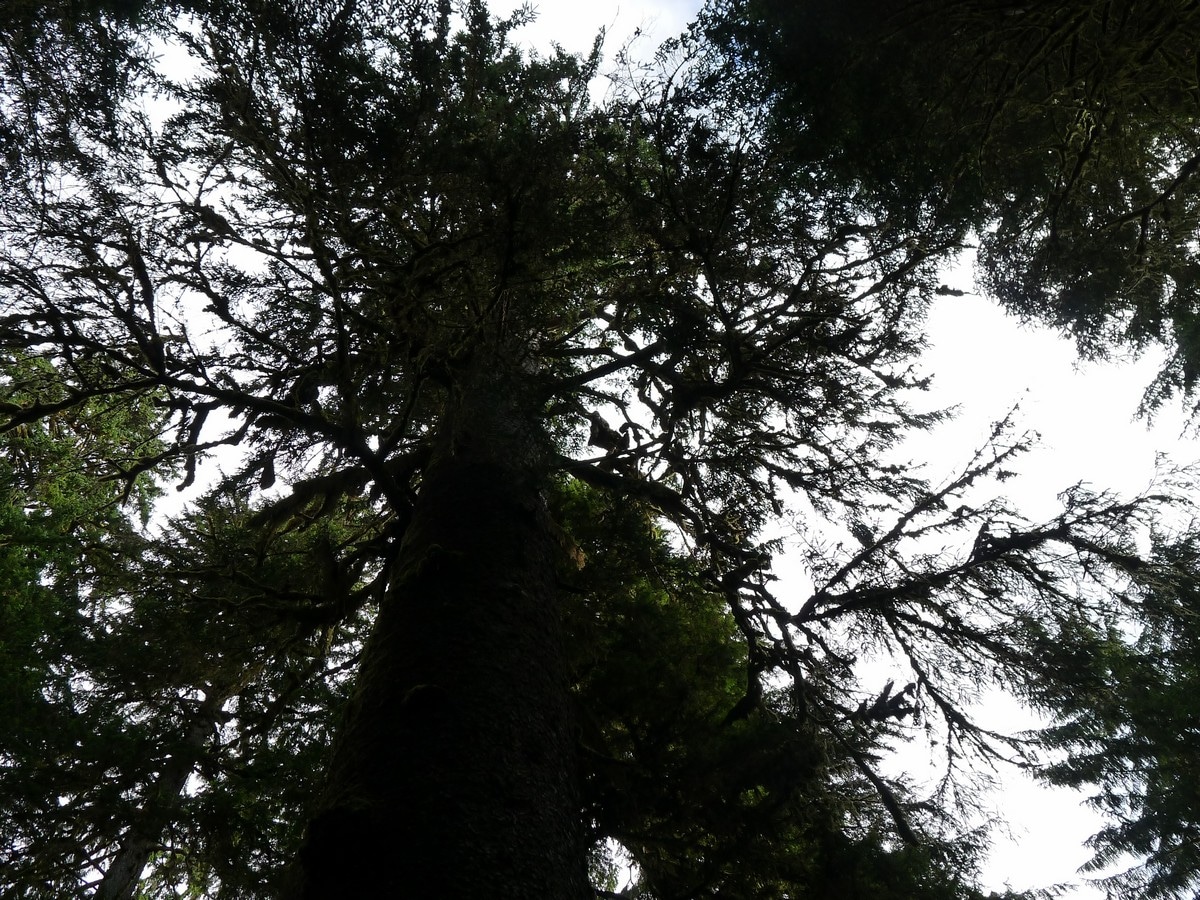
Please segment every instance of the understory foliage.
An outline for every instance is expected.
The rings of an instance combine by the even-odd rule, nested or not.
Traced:
[[[524,12],[499,22],[477,0],[218,0],[14,3],[0,31],[0,780],[0,894],[24,897],[307,897],[337,873],[329,822],[421,828],[410,808],[354,793],[377,735],[397,736],[394,770],[419,757],[438,785],[455,782],[425,741],[451,720],[438,647],[476,681],[454,689],[513,697],[514,717],[570,736],[514,752],[517,785],[562,784],[533,803],[572,817],[544,867],[576,866],[582,898],[981,898],[978,763],[1019,762],[1050,781],[1090,791],[1109,823],[1093,840],[1098,870],[1133,853],[1137,867],[1105,881],[1119,897],[1190,898],[1199,883],[1196,554],[1190,473],[1169,472],[1137,499],[1066,485],[1057,515],[1031,523],[1000,496],[1031,440],[1005,418],[954,471],[926,472],[902,442],[946,417],[923,400],[922,327],[945,265],[978,243],[980,283],[1013,312],[1072,332],[1089,355],[1160,343],[1173,354],[1147,400],[1196,395],[1197,13],[1188,3],[803,2],[713,0],[693,29],[638,65],[623,56],[604,101],[588,96],[602,59],[519,48]],[[977,698],[1000,687],[1047,714],[1047,729],[1000,734],[975,721]],[[478,872],[496,898],[527,896],[488,852],[466,860],[447,853],[437,872]],[[437,819],[469,848],[485,796],[447,800]],[[534,534],[529,547],[466,559],[442,538]],[[891,765],[898,747],[916,740],[939,746],[932,785]],[[401,846],[352,875],[388,897]],[[515,814],[498,798],[492,820],[511,823],[514,848],[537,808]],[[497,632],[535,650],[530,667],[487,640]],[[478,751],[512,721],[481,711]],[[786,549],[803,573],[782,585],[772,565]],[[412,882],[411,897],[454,896],[463,889]],[[389,659],[391,646],[417,647],[422,663]]]

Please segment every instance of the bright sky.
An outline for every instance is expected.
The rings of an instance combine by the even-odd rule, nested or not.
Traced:
[[[957,421],[913,443],[913,457],[930,461],[930,478],[963,462],[1014,404],[1021,403],[1020,423],[1042,435],[1041,448],[1023,459],[1020,479],[1006,483],[1006,493],[1034,519],[1054,515],[1056,494],[1079,481],[1132,494],[1144,489],[1152,478],[1157,450],[1168,450],[1176,462],[1190,463],[1197,454],[1194,444],[1179,440],[1185,421],[1178,409],[1162,410],[1151,427],[1134,419],[1142,393],[1156,372],[1156,356],[1119,364],[1080,364],[1070,341],[1045,330],[1024,328],[984,299],[969,295],[945,298],[935,309],[929,323],[930,347],[924,363],[936,376],[931,404],[961,407]],[[1042,788],[1014,772],[1006,773],[993,801],[997,812],[1011,823],[1012,840],[1002,840],[1000,834],[982,877],[988,889],[1044,887],[1056,883],[1080,883],[1076,869],[1090,856],[1082,843],[1096,828],[1096,817],[1083,807],[1083,798],[1069,792]],[[553,40],[569,51],[586,52],[601,29],[605,29],[607,60],[640,29],[636,49],[648,54],[663,40],[682,32],[700,5],[699,0],[543,0],[533,4],[539,19],[515,37],[542,48]],[[947,279],[955,287],[972,290],[970,271],[966,267]],[[502,15],[521,5],[511,0],[491,0],[492,10]],[[1104,896],[1096,888],[1084,887],[1071,896],[1085,900]],[[1014,723],[1022,715],[1014,708]]]
[[[664,40],[683,32],[703,3],[698,0],[562,0],[489,0],[489,6],[495,14],[503,16],[522,6],[529,6],[537,13],[536,21],[519,35],[517,39],[534,46],[544,46],[557,41],[565,50],[581,53],[589,51],[596,35],[603,29],[606,33],[606,51],[610,56],[639,30],[647,47],[652,49]]]

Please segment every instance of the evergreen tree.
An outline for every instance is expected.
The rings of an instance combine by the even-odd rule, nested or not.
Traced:
[[[127,552],[134,535],[121,500],[145,512],[154,492],[146,476],[134,474],[140,461],[158,449],[155,410],[145,399],[109,396],[66,405],[63,381],[45,360],[7,353],[0,361],[6,403],[11,408],[36,402],[60,408],[36,421],[5,431],[0,458],[0,718],[5,724],[0,741],[0,793],[5,799],[0,818],[3,857],[28,885],[54,882],[64,870],[78,875],[88,863],[84,808],[113,801],[117,789],[102,778],[106,760],[128,752],[139,743],[139,728],[96,699],[88,683],[89,669],[95,664],[94,639],[106,627],[102,617],[89,614],[89,586]],[[126,467],[127,479],[104,478],[108,463]],[[46,847],[46,854],[29,854],[32,846]]]
[[[1055,719],[1040,739],[1059,753],[1041,774],[1051,783],[1088,791],[1090,804],[1105,815],[1105,827],[1089,841],[1095,855],[1087,867],[1094,871],[1119,868],[1100,882],[1117,896],[1146,896],[1179,899],[1193,897],[1200,882],[1200,794],[1194,777],[1198,664],[1196,614],[1197,545],[1193,537],[1181,540],[1158,534],[1150,563],[1136,573],[1132,587],[1136,607],[1123,622],[1074,621],[1048,631],[1043,651],[1054,667],[1054,676],[1032,685],[1032,699]]]
[[[78,654],[16,662],[28,740],[0,757],[0,779],[29,787],[4,800],[6,888],[33,896],[56,896],[97,881],[97,896],[590,896],[613,894],[612,841],[637,861],[641,897],[979,896],[971,881],[981,836],[963,831],[948,793],[934,805],[880,762],[920,715],[960,755],[1021,756],[1030,743],[975,724],[969,703],[980,684],[1069,693],[1075,676],[1044,653],[1047,635],[1136,613],[1124,582],[1144,570],[1135,546],[1148,521],[1183,490],[1125,502],[1076,488],[1051,522],[1030,524],[999,500],[974,500],[989,479],[1004,479],[1027,442],[1003,422],[962,470],[934,485],[906,467],[896,445],[941,416],[914,408],[925,382],[914,366],[941,262],[995,215],[1004,187],[1030,191],[1027,209],[1106,215],[1081,173],[1060,203],[1053,184],[964,161],[941,106],[927,123],[900,103],[883,165],[872,162],[838,118],[786,129],[778,79],[731,52],[719,26],[669,44],[601,107],[586,95],[600,57],[526,56],[481,3],[381,0],[227,0],[195,4],[67,5],[45,37],[29,36],[46,15],[21,4],[0,48],[6,91],[0,101],[0,348],[13,369],[52,372],[52,392],[11,373],[0,384],[0,431],[17,439],[96,407],[147,411],[147,426],[89,439],[83,481],[44,506],[55,513],[110,486],[130,497],[148,476],[208,485],[202,500],[157,531],[99,522],[106,560],[56,592],[53,563],[35,556],[28,484],[12,482],[14,620],[36,641],[70,617]],[[773,591],[774,523],[786,516],[801,537],[811,588],[798,597]],[[939,194],[930,179],[880,181],[904,153],[948,152],[958,190]],[[59,745],[51,770],[37,750],[53,729],[28,709],[71,716],[85,694],[89,740]],[[894,653],[901,685],[859,683],[859,660]],[[1007,124],[993,158],[1038,143]],[[153,61],[164,46],[189,62],[171,73]],[[1104,246],[1082,231],[1065,261]],[[883,44],[893,66],[917,45]],[[958,84],[955,56],[936,75]],[[1050,303],[1029,311],[1063,322]]]
[[[354,559],[366,534],[378,539],[369,517],[305,528],[264,529],[237,497],[214,496],[154,537],[141,530],[157,490],[144,468],[164,450],[158,398],[105,395],[96,376],[97,395],[5,433],[0,478],[3,496],[0,598],[0,714],[6,726],[0,740],[0,856],[4,861],[0,890],[4,895],[53,898],[78,895],[99,876],[95,897],[116,898],[198,883],[206,896],[264,895],[279,878],[279,855],[293,849],[310,798],[350,669],[363,598],[372,588],[363,558],[350,573],[337,569],[336,553]],[[44,360],[16,356],[3,368],[6,401],[13,407],[64,400],[64,381]],[[139,875],[153,859],[147,883],[139,886]],[[271,790],[247,789],[261,778]]]
[[[801,165],[818,166],[829,181],[856,194],[894,234],[918,241],[923,252],[936,254],[971,243],[979,248],[979,281],[1009,310],[1072,332],[1084,353],[1101,357],[1115,346],[1164,344],[1172,354],[1146,398],[1149,409],[1195,388],[1200,356],[1195,337],[1196,277],[1193,246],[1200,223],[1200,153],[1194,121],[1198,86],[1195,72],[1200,9],[1179,0],[1087,0],[1022,6],[981,0],[914,0],[902,3],[819,0],[796,4],[775,0],[718,0],[705,11],[706,32],[728,52],[726,74],[753,82],[752,91],[767,98],[773,125]]]

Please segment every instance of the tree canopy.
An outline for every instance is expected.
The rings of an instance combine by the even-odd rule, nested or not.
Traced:
[[[1043,11],[985,3],[711,2],[694,28],[641,65],[624,60],[603,102],[588,95],[603,58],[523,51],[515,37],[528,12],[497,21],[479,0],[154,0],[14,5],[0,38],[0,624],[0,704],[12,726],[0,740],[0,891],[17,896],[167,897],[983,897],[975,877],[988,837],[973,819],[972,763],[1007,759],[1096,795],[1113,822],[1094,839],[1099,865],[1132,851],[1145,863],[1112,884],[1145,898],[1187,897],[1200,879],[1200,800],[1181,786],[1194,768],[1195,539],[1189,473],[1168,473],[1143,497],[1121,498],[1075,485],[1050,521],[1030,523],[999,494],[1030,439],[1006,418],[954,472],[924,473],[902,442],[946,417],[923,398],[922,329],[946,264],[977,241],[981,281],[1011,310],[1073,332],[1089,354],[1162,341],[1175,354],[1148,399],[1195,393],[1194,293],[1196,5],[1074,2]],[[997,734],[976,720],[973,699],[994,685],[1046,712],[1052,724],[1035,734]],[[932,789],[888,765],[898,744],[926,733],[940,742],[944,776]],[[786,548],[802,564],[802,584],[776,582],[772,564]],[[196,497],[165,510],[173,486]],[[883,659],[894,677],[864,675]]]
[[[714,39],[731,48],[770,96],[775,123],[800,159],[820,159],[829,180],[856,188],[891,221],[950,242],[969,237],[978,245],[980,283],[1010,310],[1070,331],[1085,353],[1103,356],[1117,344],[1167,343],[1173,353],[1146,398],[1151,409],[1180,391],[1192,397],[1196,383],[1194,238],[1197,228],[1197,168],[1195,45],[1200,13],[1187,2],[1081,2],[1016,6],[984,0],[954,3],[937,0],[786,3],[773,0],[725,0],[710,6],[706,21]]]

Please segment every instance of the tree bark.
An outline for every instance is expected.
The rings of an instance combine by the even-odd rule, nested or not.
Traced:
[[[354,701],[335,749],[321,812],[310,824],[287,896],[313,899],[338,897],[590,899],[571,726],[569,689],[555,589],[556,552],[542,493],[539,437],[529,434],[514,393],[481,373],[448,411],[400,551],[396,573],[365,651]]]

